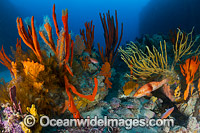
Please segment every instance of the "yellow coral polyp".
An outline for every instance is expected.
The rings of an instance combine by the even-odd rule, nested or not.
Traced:
[[[26,75],[30,75],[34,81],[35,81],[37,77],[40,72],[45,70],[45,69],[44,65],[40,64],[37,62],[35,63],[34,61],[30,61],[30,59],[27,60],[29,61],[22,61],[22,63],[24,67],[24,71]]]

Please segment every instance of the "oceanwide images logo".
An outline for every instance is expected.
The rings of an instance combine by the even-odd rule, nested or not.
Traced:
[[[26,115],[23,121],[25,126],[29,128],[34,126],[36,121],[34,116],[32,115]]]
[[[134,127],[143,127],[148,126],[146,127],[153,126],[166,126],[164,125],[170,126],[174,126],[174,120],[172,119],[148,119],[150,120],[144,119],[110,119],[106,116],[103,117],[105,118],[98,118],[96,115],[94,118],[90,118],[88,115],[86,119],[51,119],[47,116],[42,116],[39,121],[41,126],[44,127],[50,126],[53,127],[71,127],[75,126],[82,127],[107,127],[111,128],[116,127],[124,127],[129,130],[133,128]],[[34,126],[36,121],[35,122],[35,117],[32,116],[32,115],[28,115],[24,118],[24,122],[25,126],[30,127]]]

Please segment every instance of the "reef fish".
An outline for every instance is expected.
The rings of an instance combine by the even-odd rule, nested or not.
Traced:
[[[97,64],[99,62],[97,60],[93,58],[89,58],[92,63]]]
[[[151,92],[156,90],[162,86],[162,85],[166,84],[169,80],[167,79],[165,79],[159,82],[153,81],[155,82],[150,82],[144,85],[136,91],[136,92],[133,96],[133,97],[138,98],[145,96],[151,96]]]
[[[174,107],[167,109],[165,113],[161,116],[161,119],[165,119],[166,118],[173,112],[174,108]]]

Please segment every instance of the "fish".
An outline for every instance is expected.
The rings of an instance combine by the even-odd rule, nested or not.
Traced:
[[[95,64],[99,63],[96,59],[92,58],[89,58],[91,62]]]
[[[138,98],[145,96],[151,96],[152,95],[151,92],[156,90],[162,86],[162,85],[166,84],[169,80],[170,79],[163,79],[162,81],[158,82],[155,81],[151,82],[148,83],[139,88],[133,96],[133,97]]]
[[[167,109],[165,113],[161,116],[161,119],[165,119],[166,118],[173,112],[174,108],[174,107]]]

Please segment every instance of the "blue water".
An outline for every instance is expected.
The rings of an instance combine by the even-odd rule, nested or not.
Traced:
[[[49,16],[50,18],[51,24],[53,24],[52,15],[52,9],[54,2],[56,6],[56,11],[59,28],[63,27],[61,19],[62,13],[62,9],[68,8],[69,14],[69,31],[73,31],[74,35],[79,34],[80,29],[85,28],[84,23],[93,20],[93,24],[95,25],[95,36],[94,45],[96,48],[98,42],[103,46],[105,46],[103,31],[102,25],[100,20],[99,13],[107,13],[108,9],[113,16],[116,9],[118,13],[119,33],[120,36],[121,23],[123,22],[124,27],[122,40],[121,45],[125,44],[128,41],[133,41],[137,38],[135,37],[139,37],[143,34],[164,33],[168,33],[171,28],[173,30],[180,26],[183,30],[190,31],[193,26],[195,26],[197,31],[200,29],[200,17],[198,17],[198,13],[200,9],[198,6],[200,4],[199,0],[0,0],[0,44],[4,44],[4,48],[7,54],[11,54],[10,47],[11,46],[15,48],[16,40],[19,36],[17,32],[16,23],[16,18],[21,16],[24,20],[27,17],[35,16],[36,27],[42,26],[43,22],[43,16]],[[0,71],[6,70],[5,66],[0,65]],[[25,44],[21,46],[25,49]],[[54,27],[53,29],[55,34]]]

